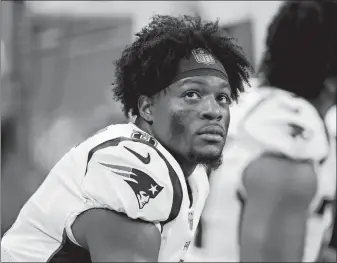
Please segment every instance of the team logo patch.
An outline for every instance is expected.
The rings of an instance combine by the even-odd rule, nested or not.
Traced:
[[[312,137],[312,133],[306,129],[296,124],[292,123],[288,123],[288,125],[290,128],[291,129],[290,134],[293,138],[298,138],[298,137],[303,139],[304,140],[308,140]]]
[[[134,168],[123,166],[100,163],[102,165],[106,167],[111,168],[113,173],[120,175],[125,182],[131,187],[137,199],[138,203],[140,209],[144,208],[145,205],[149,203],[150,199],[156,198],[158,194],[162,191],[164,187],[160,186],[154,179],[144,172]]]
[[[215,64],[215,60],[211,54],[207,51],[201,48],[196,49],[192,50],[192,53],[197,63],[205,64],[208,65]]]
[[[133,134],[132,132],[131,138],[135,138],[136,139],[145,141],[149,143],[154,146],[158,145],[157,144],[157,141],[151,136],[149,134],[143,133],[139,131],[133,131]]]

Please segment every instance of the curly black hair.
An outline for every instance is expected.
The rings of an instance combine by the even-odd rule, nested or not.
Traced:
[[[203,48],[213,53],[222,64],[227,72],[232,93],[232,99],[237,100],[239,93],[244,90],[244,83],[249,84],[249,78],[252,71],[252,66],[245,56],[242,49],[233,39],[224,35],[218,24],[219,20],[212,22],[202,20],[200,16],[189,16],[187,15],[176,17],[165,15],[156,15],[152,17],[152,21],[137,34],[137,40],[129,47],[124,50],[120,59],[116,62],[114,95],[115,99],[123,104],[123,110],[126,116],[130,113],[133,115],[139,115],[138,106],[138,98],[142,95],[151,96],[168,87],[176,74],[179,61],[183,58],[188,58],[193,48]]]
[[[336,2],[319,0],[321,1],[297,1],[284,3],[269,25],[267,34],[266,43],[267,48],[259,71],[262,72],[266,79],[268,84],[291,92],[307,99],[312,99],[317,97],[322,90],[324,81],[328,75],[336,74],[336,13]]]
[[[325,33],[327,37],[328,47],[327,46],[328,52],[328,57],[329,57],[327,73],[328,77],[336,77],[337,75],[337,1],[335,0],[322,0],[318,2],[322,7],[324,21],[325,29]]]

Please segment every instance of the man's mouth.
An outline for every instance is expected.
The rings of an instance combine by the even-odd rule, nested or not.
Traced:
[[[206,134],[201,134],[198,136],[207,141],[217,142],[221,142],[223,141],[223,137],[217,134],[210,134],[204,133]]]
[[[221,126],[217,125],[209,125],[207,126],[206,126],[202,128],[198,131],[198,134],[216,134],[222,136],[220,137],[224,137],[225,133],[224,129]]]
[[[217,141],[215,142],[223,141],[223,140],[225,136],[225,132],[223,128],[218,125],[210,125],[202,128],[196,133],[202,138],[209,141]]]

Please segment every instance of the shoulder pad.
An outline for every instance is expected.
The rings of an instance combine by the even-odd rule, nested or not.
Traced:
[[[262,89],[261,93],[266,93],[266,96],[261,96],[260,101],[245,114],[237,128],[238,134],[247,139],[247,137],[254,140],[264,148],[264,150],[282,154],[293,159],[319,161],[325,158],[329,150],[329,146],[323,122],[315,108],[307,101],[282,90],[274,89]]]
[[[172,208],[180,206],[182,198],[182,192],[180,183],[172,182],[179,179],[175,171],[169,162],[161,152],[148,141],[135,138],[129,137],[117,137],[117,138],[104,142],[93,149],[89,154],[87,167],[84,179],[82,185],[82,189],[85,196],[99,206],[125,213],[129,217],[134,219],[138,218],[144,220],[152,222],[171,220],[179,213]],[[171,215],[175,212],[175,216]]]

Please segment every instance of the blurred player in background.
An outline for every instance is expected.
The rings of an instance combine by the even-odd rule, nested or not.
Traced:
[[[12,101],[9,100],[7,96],[4,96],[4,90],[3,83],[2,81],[1,86],[0,106],[1,116],[1,154],[2,168],[6,162],[8,156],[8,152],[13,145],[14,136],[15,132],[15,122],[11,114],[11,107]],[[6,51],[6,47],[5,43],[1,40],[1,79],[3,80],[4,76],[5,76],[9,73],[8,60],[8,55]]]
[[[1,261],[59,262],[166,261],[182,261],[193,238],[208,192],[208,179],[203,165],[218,167],[230,120],[229,107],[231,100],[236,98],[249,78],[250,65],[239,47],[228,38],[223,36],[217,22],[202,22],[200,17],[185,16],[180,18],[168,16],[155,16],[150,24],[137,34],[138,38],[131,46],[125,49],[116,65],[116,86],[114,92],[115,97],[122,102],[126,116],[130,112],[137,117],[134,123],[108,126],[70,151],[56,164],[40,187],[24,206],[12,227],[5,235],[1,243]]]
[[[334,208],[334,222],[326,232],[322,246],[320,256],[318,262],[336,262],[336,242],[337,236],[336,229],[337,231],[336,210],[336,197],[335,195]],[[328,130],[332,139],[332,143],[334,143],[336,148],[336,112],[336,105],[335,105],[329,109],[325,117],[325,121]],[[326,171],[329,172],[333,169],[335,164],[333,160],[330,164],[330,168],[328,165]]]
[[[2,40],[1,42],[1,76],[7,72],[7,63],[5,50],[5,46]]]
[[[267,51],[263,63],[259,87],[243,95],[238,104],[231,110],[232,120],[223,154],[223,163],[218,170],[211,172],[210,179],[211,191],[204,210],[202,223],[201,247],[193,256],[200,256],[200,260],[239,262],[298,262],[303,261],[312,262],[317,259],[326,230],[331,226],[333,214],[332,204],[335,197],[336,185],[336,152],[323,120],[328,109],[336,103],[336,20],[336,3],[300,1],[284,3],[268,28]]]

